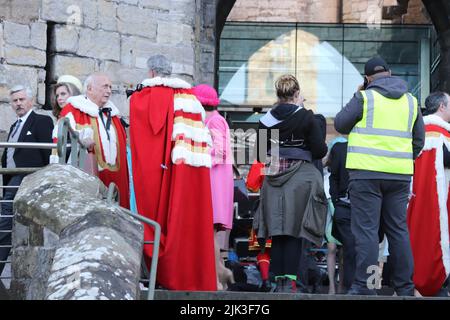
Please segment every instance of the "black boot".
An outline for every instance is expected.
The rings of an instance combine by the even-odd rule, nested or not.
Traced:
[[[277,277],[274,292],[279,292],[277,293],[284,292],[285,289],[284,289],[286,282],[286,277]]]

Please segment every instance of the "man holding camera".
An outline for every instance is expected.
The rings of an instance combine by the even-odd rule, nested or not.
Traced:
[[[348,294],[376,295],[376,280],[380,278],[377,267],[379,237],[378,232],[380,228],[387,236],[389,242],[390,260],[392,264],[392,284],[398,296],[410,296],[414,294],[413,273],[413,260],[406,220],[406,210],[414,161],[424,145],[424,122],[416,99],[408,92],[407,83],[398,77],[393,77],[387,63],[381,57],[374,57],[365,64],[365,82],[351,100],[335,117],[335,127],[338,132],[349,135],[346,163],[346,167],[349,171],[349,193],[351,204],[351,229],[355,237],[356,261],[355,279]]]

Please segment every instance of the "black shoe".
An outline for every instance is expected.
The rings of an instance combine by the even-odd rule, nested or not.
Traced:
[[[261,283],[260,291],[263,292],[268,292],[272,291],[273,287],[272,289],[272,283],[267,279],[268,280],[263,280],[262,285]]]
[[[304,283],[299,280],[296,281],[297,292],[300,293],[309,293],[307,294],[311,293],[307,286],[303,284]]]
[[[274,288],[273,292],[275,292],[279,293],[284,292],[285,282],[286,284],[286,278],[284,277],[277,277],[275,284],[275,288]]]
[[[377,294],[375,290],[362,287],[352,287],[348,290],[347,295],[361,295],[372,296],[376,296]]]

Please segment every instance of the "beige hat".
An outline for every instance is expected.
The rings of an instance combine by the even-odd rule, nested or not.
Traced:
[[[77,78],[71,75],[63,75],[58,78],[57,83],[68,83],[72,84],[79,89],[80,92],[82,92],[83,87],[81,81]]]

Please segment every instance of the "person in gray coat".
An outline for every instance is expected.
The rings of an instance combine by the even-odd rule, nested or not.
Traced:
[[[266,174],[261,191],[260,205],[255,217],[253,226],[257,233],[258,238],[272,238],[271,257],[270,269],[275,277],[277,292],[296,292],[297,272],[300,260],[301,250],[301,238],[305,238],[320,245],[324,234],[326,218],[326,200],[324,192],[322,175],[312,162],[325,156],[327,152],[327,147],[319,123],[315,119],[313,112],[304,108],[299,85],[297,79],[291,75],[284,75],[277,80],[275,86],[279,102],[265,115],[260,119],[257,141],[258,161],[266,163]]]

